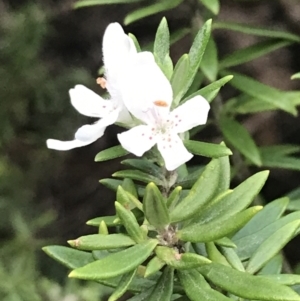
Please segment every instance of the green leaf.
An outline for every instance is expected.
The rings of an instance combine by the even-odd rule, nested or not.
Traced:
[[[58,262],[63,265],[70,269],[75,269],[86,265],[94,261],[93,257],[91,253],[72,249],[67,247],[61,246],[56,246],[55,245],[51,246],[43,247],[42,249],[45,253]]]
[[[278,282],[279,284],[291,286],[293,285],[300,284],[300,275],[286,274],[279,274],[277,275],[266,275],[258,276],[259,278],[262,277],[262,279],[270,279],[270,280]]]
[[[121,163],[127,166],[129,166],[145,172],[158,178],[163,179],[162,170],[160,167],[150,161],[146,159],[125,159],[127,160],[123,160]]]
[[[215,144],[209,143],[190,140],[186,140],[185,139],[184,144],[188,150],[189,151],[194,154],[197,155],[205,156],[206,157],[217,158],[225,156],[232,155],[232,154],[231,150],[224,145],[220,144]]]
[[[143,205],[142,204],[135,196],[128,192],[123,189],[122,186],[119,186],[117,190],[117,201],[121,204],[126,208],[131,210],[132,209],[136,207],[140,210],[142,211],[143,209],[142,210]]]
[[[229,266],[230,266],[228,262],[224,256],[222,255],[213,242],[208,242],[204,245],[206,246],[206,251],[209,259],[213,261],[214,262]]]
[[[86,223],[87,225],[99,227],[101,222],[104,221],[107,226],[115,226],[119,224],[120,223],[116,223],[117,216],[115,215],[113,216],[108,216],[98,217],[90,220]]]
[[[247,266],[246,271],[252,274],[256,272],[261,268],[274,256],[294,237],[296,231],[300,225],[300,220],[294,221],[289,223],[277,231],[264,241],[250,258]]]
[[[296,79],[300,79],[300,72],[296,73],[293,75],[291,77],[292,80]]]
[[[138,198],[138,194],[134,183],[131,179],[124,178],[126,179],[123,180],[122,187],[125,191],[130,193],[130,194],[136,198]]]
[[[176,207],[176,205],[180,198],[181,194],[182,188],[181,186],[176,186],[178,187],[174,188],[172,192],[170,193],[166,203],[167,207],[167,208],[171,208],[172,209],[175,205]]]
[[[197,72],[199,68],[204,54],[209,40],[210,39],[211,29],[212,20],[211,19],[206,21],[202,27],[198,32],[195,38],[191,47],[188,55],[189,59],[189,75],[187,79],[186,92],[192,83]]]
[[[250,205],[257,194],[259,193],[268,177],[269,173],[268,171],[263,171],[255,174],[247,179],[239,185],[230,193],[226,192],[226,193],[217,197],[210,205],[205,207],[199,214],[197,218],[199,222],[203,223],[223,218],[230,218],[233,214],[237,213],[246,208]]]
[[[168,265],[176,269],[190,269],[198,267],[203,265],[210,264],[211,261],[205,257],[194,253],[181,253],[183,254],[178,253],[175,249],[167,247],[161,246],[159,246],[155,248],[155,252],[158,258],[165,262]]]
[[[129,235],[135,242],[139,243],[144,241],[145,237],[143,232],[139,226],[139,225],[133,213],[125,208],[119,203],[115,201],[115,205],[117,214]]]
[[[145,216],[150,224],[151,225],[161,230],[165,228],[170,223],[170,219],[168,211],[166,204],[166,201],[159,190],[157,186],[153,183],[149,183],[146,188],[145,190],[145,194],[143,200],[143,207]]]
[[[163,64],[165,57],[169,54],[170,42],[170,35],[167,21],[165,17],[161,20],[161,21],[157,30],[155,38],[153,51],[156,56],[157,59],[159,64]]]
[[[290,192],[286,195],[290,200],[290,202],[287,208],[288,210],[295,211],[300,210],[300,188],[298,187]]]
[[[260,166],[262,164],[259,151],[254,141],[248,131],[244,128],[245,127],[233,119],[227,117],[223,115],[220,120],[220,128],[223,134],[228,141],[240,152],[255,165]]]
[[[119,252],[113,253],[106,257],[102,259],[96,261],[74,270],[68,276],[72,278],[77,278],[87,280],[92,280],[105,279],[121,275],[130,272],[143,262],[149,257],[153,250],[157,246],[158,240],[150,239],[142,243],[126,249]]]
[[[291,100],[287,95],[287,93],[283,93],[276,89],[263,84],[251,78],[241,74],[234,72],[230,72],[234,77],[229,83],[237,89],[261,101],[272,105],[295,116],[297,115],[297,111]],[[221,72],[221,74],[225,74],[228,72]]]
[[[204,224],[198,224],[200,223],[193,224],[182,229],[177,232],[176,237],[184,241],[197,242],[209,242],[218,239],[235,232],[248,222],[258,211],[263,208],[260,206],[254,206],[256,207],[251,207],[246,210],[229,217],[216,219]]]
[[[151,294],[147,299],[149,301],[159,301],[157,300],[171,301],[171,297],[173,292],[174,275],[174,271],[171,267],[166,267],[157,282]]]
[[[213,13],[216,15],[219,13],[220,5],[219,0],[199,0],[203,5]]]
[[[300,296],[288,287],[281,285],[274,281],[260,277],[254,276],[245,272],[241,272],[236,270],[217,263],[213,263],[209,265],[203,266],[198,269],[201,274],[215,285],[237,296],[248,299],[272,301],[296,301],[300,300]]]
[[[141,48],[137,39],[136,36],[131,33],[128,33],[128,35],[132,40],[137,50],[137,52],[141,52]]]
[[[127,25],[149,16],[177,7],[183,0],[166,0],[161,2],[155,3],[146,7],[143,7],[132,12],[128,14],[127,15],[124,20],[124,24]]]
[[[234,235],[234,240],[237,240],[241,238],[259,231],[273,222],[280,218],[284,212],[288,204],[289,200],[287,197],[284,197],[273,201],[268,204],[249,221],[241,230]]]
[[[251,26],[247,24],[243,24],[226,22],[214,22],[213,27],[215,29],[225,29],[239,32],[251,35],[263,36],[264,37],[279,39],[282,39],[294,42],[300,42],[300,37],[297,35],[292,34],[288,32],[276,30],[262,28]]]
[[[124,170],[116,172],[112,175],[114,177],[127,178],[139,181],[144,182],[148,184],[149,182],[153,182],[157,185],[162,185],[162,181],[154,176],[150,175],[149,173],[145,173],[138,170]]]
[[[190,189],[196,182],[200,177],[203,172],[204,168],[205,167],[200,166],[194,171],[190,173],[184,177],[178,180],[176,184],[181,186],[185,189]],[[189,192],[188,190],[187,192]]]
[[[89,6],[99,5],[114,4],[127,3],[140,2],[144,0],[80,0],[82,1],[77,1],[74,5],[75,10],[77,8],[79,8]]]
[[[150,287],[146,289],[140,293],[136,295],[131,298],[127,299],[127,301],[146,301],[147,299],[151,294],[154,288],[154,286],[152,287]]]
[[[135,244],[135,240],[134,242],[129,236],[122,234],[100,235],[102,234],[91,234],[93,235],[88,235],[77,238],[79,239],[73,240],[69,240],[68,243],[73,247],[82,250],[99,250],[112,249],[131,246]]]
[[[223,237],[223,238],[216,240],[215,243],[220,246],[231,248],[236,248],[236,246],[232,241],[232,240],[227,237]]]
[[[264,41],[236,51],[222,59],[219,64],[220,69],[228,68],[248,62],[265,55],[271,52],[286,46],[290,45],[290,41],[274,40],[267,40],[269,41]]]
[[[112,147],[104,150],[100,152],[96,155],[95,160],[97,162],[101,162],[117,158],[127,155],[128,153],[129,152],[124,149],[123,149],[121,145],[117,145],[117,146]]]
[[[229,264],[235,269],[244,272],[245,270],[245,269],[235,250],[231,248],[223,247],[221,247],[221,252],[224,256]]]
[[[193,186],[189,193],[174,209],[171,213],[171,221],[173,222],[185,220],[195,215],[201,211],[204,205],[208,203],[214,196],[227,189],[229,185],[230,177],[230,169],[228,157],[223,157],[218,159],[214,159],[208,164],[198,180]]]
[[[208,42],[206,47],[206,51],[204,53],[200,66],[200,68],[203,73],[208,80],[212,82],[216,80],[218,72],[218,58],[217,49],[216,45],[212,36],[210,36],[210,38]],[[212,0],[207,0],[210,1]]]
[[[237,253],[241,259],[241,260],[245,260],[252,256],[253,253],[258,249],[260,245],[274,233],[281,228],[292,221],[296,221],[300,219],[300,212],[294,212],[287,215],[272,223],[262,229],[258,231],[238,239],[232,238],[234,242],[237,246]]]
[[[177,271],[177,274],[182,285],[187,295],[191,301],[227,301],[232,300],[219,292],[215,290],[211,289],[211,288],[202,275],[195,269],[184,271]]]
[[[281,168],[300,171],[300,159],[295,157],[289,156],[291,154],[297,152],[299,152],[299,146],[291,145],[277,145],[279,146],[264,147],[260,148],[260,150],[262,158],[263,165],[267,167],[274,168]]]
[[[175,106],[176,107],[179,102],[181,98],[186,92],[187,91],[186,86],[186,80],[182,80],[187,78],[189,74],[190,64],[189,58],[188,54],[183,54],[180,58],[175,66],[173,74],[170,81],[172,87],[173,93],[173,106]]]
[[[283,259],[281,254],[277,254],[266,263],[263,268],[259,271],[258,275],[263,275],[276,274],[280,274],[282,270],[283,263]]]
[[[153,274],[154,274],[160,270],[165,264],[165,262],[160,259],[156,256],[154,256],[149,262],[146,267],[146,268],[144,276],[145,278]]]
[[[216,97],[219,92],[220,88],[223,86],[233,78],[233,76],[232,75],[228,75],[206,86],[194,93],[185,98],[182,102],[183,103],[192,98],[199,95],[204,97],[208,102],[210,102]]]
[[[123,275],[122,276],[118,285],[116,289],[113,293],[109,298],[108,301],[116,301],[125,294],[136,273],[137,269]]]

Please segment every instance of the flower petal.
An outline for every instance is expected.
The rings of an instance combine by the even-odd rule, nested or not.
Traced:
[[[84,146],[93,143],[89,141],[80,141],[75,139],[70,141],[63,141],[52,139],[48,139],[46,142],[48,148],[51,149],[57,150],[64,151],[70,150],[75,148]]]
[[[112,102],[105,100],[101,97],[91,90],[82,85],[76,85],[75,88],[69,90],[70,97],[71,99],[71,103],[78,112],[86,116],[93,117],[103,117],[109,113],[112,108]]]
[[[113,81],[117,78],[120,71],[128,61],[128,57],[137,53],[137,51],[133,42],[124,32],[120,24],[116,23],[112,23],[108,25],[105,31],[103,39],[103,58],[105,69],[106,76],[108,80],[108,84]]]
[[[140,125],[120,134],[118,134],[118,138],[123,148],[137,156],[141,156],[155,145],[157,140],[157,137],[153,135],[152,131],[150,127],[145,125]]]
[[[192,128],[206,123],[210,106],[206,99],[201,96],[196,96],[186,102],[171,112],[170,118],[174,123],[174,132],[178,133],[182,133],[191,129]]]
[[[75,139],[82,141],[92,141],[89,143],[91,143],[96,140],[102,136],[107,126],[113,124],[117,119],[119,114],[119,110],[116,109],[108,114],[108,115],[96,122],[97,123],[85,125],[79,128],[75,134]]]
[[[180,166],[181,165],[190,160],[193,156],[192,154],[188,152],[184,145],[182,141],[177,134],[172,134],[168,136],[168,139],[164,139],[164,137],[160,138],[157,144],[158,148],[165,162],[166,169],[170,171],[174,170]]]
[[[168,80],[155,62],[153,55],[149,52],[143,52],[137,54],[131,61],[130,67],[127,74],[123,79],[121,85],[123,100],[128,110],[137,118],[147,123],[149,116],[149,109],[155,105],[157,110],[162,111],[160,114],[168,114],[172,99],[172,89]]]

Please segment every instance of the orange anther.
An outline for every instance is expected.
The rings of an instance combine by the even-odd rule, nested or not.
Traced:
[[[154,101],[154,103],[156,106],[163,107],[168,107],[168,106],[167,102],[166,102],[162,100],[158,100]]]
[[[106,79],[102,77],[98,77],[96,80],[97,84],[99,84],[104,90],[106,87],[106,81],[107,83]]]

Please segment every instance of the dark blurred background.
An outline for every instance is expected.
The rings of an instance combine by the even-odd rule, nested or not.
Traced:
[[[95,81],[98,70],[102,63],[102,35],[109,22],[122,22],[125,15],[140,4],[96,6],[73,11],[71,0],[45,0],[41,1],[25,0],[0,0],[0,246],[0,299],[9,301],[28,300],[100,300],[91,295],[74,296],[73,283],[65,283],[66,272],[39,250],[45,244],[65,244],[65,240],[93,231],[84,225],[87,219],[113,212],[113,193],[98,183],[99,179],[109,177],[118,167],[118,160],[107,163],[94,163],[94,157],[100,150],[117,144],[116,133],[121,130],[112,126],[107,129],[105,136],[90,146],[66,152],[47,150],[45,143],[46,138],[71,139],[79,126],[92,121],[77,113],[70,104],[68,90],[78,83],[84,84],[97,92],[101,92]],[[238,22],[284,30],[300,34],[300,2],[295,0],[274,0],[246,1],[222,0],[218,20]],[[285,90],[299,90],[299,81],[291,81],[290,76],[300,70],[300,45],[294,45],[274,52],[264,57],[243,65],[238,70],[274,87]],[[245,124],[259,145],[269,145],[283,143],[300,143],[300,120],[284,113],[266,112],[245,119]],[[187,0],[180,6],[164,14],[159,14],[135,23],[125,28],[126,32],[133,32],[143,46],[153,40],[157,26],[163,15],[167,16],[171,32],[183,26],[190,26],[191,12]],[[300,184],[299,173],[283,170],[274,170],[264,190],[264,197],[269,201],[286,193]],[[252,44],[257,41],[257,37],[217,29],[214,34],[221,58],[235,50]],[[192,38],[188,36],[172,46],[171,54],[174,60],[189,49]],[[294,266],[300,258],[295,252],[296,245],[287,249]],[[203,136],[206,141],[216,140],[214,132],[208,129]],[[224,97],[233,92],[224,90]],[[66,299],[73,290],[73,299]]]

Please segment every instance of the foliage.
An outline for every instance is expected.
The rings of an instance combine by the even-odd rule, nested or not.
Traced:
[[[185,146],[194,154],[211,158],[209,163],[191,170],[185,164],[174,171],[168,171],[157,151],[153,150],[140,159],[126,159],[123,163],[130,168],[113,173],[114,179],[103,179],[101,183],[116,191],[115,216],[97,217],[87,223],[98,228],[98,234],[87,235],[67,242],[73,247],[51,246],[42,248],[47,254],[71,270],[69,277],[94,281],[115,289],[109,300],[118,300],[127,290],[133,294],[132,300],[240,300],[295,301],[300,299],[293,285],[300,284],[299,275],[289,274],[281,268],[286,262],[281,253],[284,246],[299,233],[300,217],[297,205],[299,191],[293,192],[291,206],[287,197],[275,200],[263,208],[260,194],[269,174],[266,169],[245,178],[235,187],[231,184],[231,178],[249,170],[249,166],[299,169],[299,159],[289,156],[299,151],[299,146],[284,145],[259,148],[250,133],[239,120],[238,115],[271,110],[281,110],[293,116],[297,115],[297,92],[287,92],[272,88],[244,75],[227,69],[254,59],[292,43],[299,43],[299,37],[285,32],[255,28],[246,25],[206,21],[197,32],[189,52],[181,56],[174,68],[169,56],[170,36],[167,21],[163,17],[156,34],[153,49],[156,62],[172,85],[174,97],[172,105],[175,108],[195,95],[205,95],[214,108],[211,122],[221,133],[225,143],[217,144],[199,142],[191,139],[193,132],[183,135]],[[217,48],[210,31],[216,28],[236,31],[265,37],[264,41],[236,52],[219,61]],[[183,1],[169,1],[165,0],[149,4],[128,14],[123,23],[128,24],[179,5]],[[128,154],[120,145],[100,152],[94,159],[100,162],[124,156]],[[224,102],[218,93],[221,87],[227,82],[239,93],[237,97]],[[210,13],[217,14],[219,10],[219,1],[202,1],[198,2],[208,9],[200,18]],[[107,1],[82,0],[76,3],[75,7],[108,4]],[[233,153],[231,165],[228,157]],[[289,213],[287,207],[296,212]],[[204,79],[204,87],[199,84]]]

